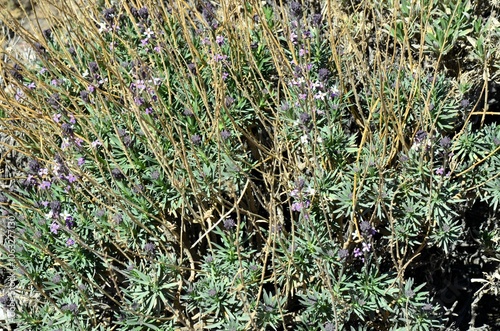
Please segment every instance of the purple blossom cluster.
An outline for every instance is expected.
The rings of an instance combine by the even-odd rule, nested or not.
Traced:
[[[371,248],[371,244],[370,243],[362,242],[362,247],[360,248],[358,247],[353,250],[353,256],[362,260],[363,263],[365,260],[365,253],[366,253],[370,252]]]
[[[60,183],[66,184],[65,190],[68,191],[71,187],[71,185],[78,181],[78,177],[71,173],[61,157],[56,154],[52,169],[46,167],[42,167],[36,159],[31,160],[28,165],[28,174],[25,180],[21,184],[26,187],[37,187],[40,192],[49,191],[53,184]]]
[[[302,177],[296,181],[293,189],[290,193],[290,196],[293,198],[294,202],[292,203],[291,210],[295,212],[300,212],[305,211],[303,214],[305,218],[309,218],[309,215],[307,211],[311,204],[311,200],[315,194],[315,190],[310,186],[306,186],[306,182]]]
[[[156,90],[162,83],[162,79],[158,77],[150,77],[147,69],[145,69],[138,61],[136,64],[136,68],[133,73],[134,75],[134,81],[131,83],[129,88],[132,93],[135,104],[147,115],[153,114],[153,108],[154,104],[158,102],[158,98]]]

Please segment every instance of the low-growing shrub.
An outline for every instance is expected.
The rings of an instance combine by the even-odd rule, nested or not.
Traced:
[[[13,222],[14,246],[3,245],[2,266],[12,275],[15,290],[6,296],[14,303],[18,329],[77,330],[273,329],[322,330],[432,330],[449,323],[435,290],[414,268],[433,252],[443,258],[454,257],[469,228],[464,215],[480,200],[491,210],[496,210],[500,197],[498,181],[500,129],[495,122],[484,124],[485,115],[467,101],[473,86],[443,70],[442,64],[472,26],[482,20],[474,16],[470,4],[453,5],[421,0],[422,15],[402,5],[379,36],[375,32],[367,56],[363,34],[371,31],[362,12],[347,6],[343,9],[326,3],[316,7],[293,1],[286,4],[253,2],[118,2],[86,1],[57,6],[61,16],[51,16],[53,27],[36,37],[26,35],[37,55],[35,63],[21,63],[11,58],[3,74],[10,87],[0,94],[3,131],[17,139],[11,147],[27,159],[17,170],[23,174],[2,191],[2,210]],[[481,241],[489,255],[498,254],[498,231],[490,223],[481,225]],[[436,12],[447,12],[433,29],[423,29]],[[388,7],[375,3],[372,9],[389,16]],[[418,66],[425,55],[433,66]]]

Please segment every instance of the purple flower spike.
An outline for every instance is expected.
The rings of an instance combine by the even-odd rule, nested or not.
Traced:
[[[303,207],[303,203],[301,202],[296,202],[292,204],[291,210],[294,211],[300,212],[301,211]]]
[[[50,225],[50,232],[51,232],[55,234],[59,233],[58,232],[58,228],[59,230],[60,226],[58,223],[54,222]]]

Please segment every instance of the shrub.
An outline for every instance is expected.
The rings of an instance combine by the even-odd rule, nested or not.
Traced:
[[[430,330],[446,323],[437,295],[413,267],[434,251],[442,258],[456,256],[459,243],[467,239],[466,211],[479,199],[493,211],[498,206],[498,144],[500,133],[496,122],[483,125],[485,114],[465,102],[473,87],[443,69],[459,42],[474,40],[484,28],[470,29],[483,21],[472,14],[470,2],[422,1],[419,14],[404,2],[400,8],[374,3],[381,16],[368,27],[364,11],[347,6],[344,12],[329,6],[317,8],[293,1],[284,6],[247,2],[173,2],[169,4],[88,1],[59,7],[60,15],[51,15],[53,27],[36,38],[26,35],[38,57],[33,63],[11,62],[4,75],[14,93],[2,92],[0,102],[5,132],[18,138],[13,148],[27,158],[20,177],[4,193],[3,211],[15,220],[15,249],[4,246],[3,263],[15,279],[16,295],[31,299],[16,302],[16,316],[20,329],[92,330],[117,328],[127,330],[221,329],[297,329],[302,330],[379,329]],[[486,225],[481,228],[485,244],[491,252],[499,234]],[[411,67],[425,56],[433,65]],[[436,16],[442,17],[430,30],[427,25]],[[378,34],[375,24],[390,22]],[[364,35],[374,37],[368,49]],[[89,7],[92,15],[81,15]],[[473,122],[481,114],[481,123]]]

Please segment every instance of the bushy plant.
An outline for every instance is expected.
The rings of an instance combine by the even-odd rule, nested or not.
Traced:
[[[474,85],[462,82],[441,67],[458,43],[483,30],[469,2],[420,1],[420,12],[414,12],[406,1],[398,8],[375,2],[372,11],[380,10],[380,17],[394,15],[381,34],[365,24],[367,13],[346,5],[345,10],[326,4],[316,7],[293,1],[286,4],[253,2],[117,2],[87,1],[59,5],[60,16],[50,15],[53,26],[36,37],[26,35],[38,57],[32,64],[10,59],[3,76],[10,88],[0,94],[3,132],[17,139],[11,148],[26,157],[25,164],[18,164],[20,174],[2,194],[2,211],[15,222],[15,247],[3,246],[2,264],[16,280],[10,298],[16,305],[16,320],[20,329],[104,330],[247,329],[351,330],[432,330],[446,323],[431,287],[411,269],[427,251],[452,257],[468,229],[464,216],[474,202],[482,201],[493,211],[500,198],[498,179],[500,130],[496,123],[475,123],[478,112],[466,100]],[[485,249],[498,251],[496,227],[482,226]],[[425,56],[434,64],[425,68],[418,65]],[[374,49],[366,50],[366,35],[371,35]]]

